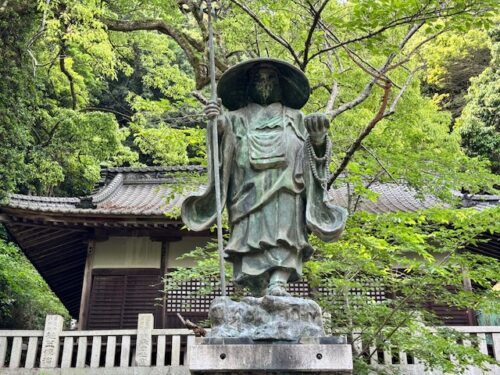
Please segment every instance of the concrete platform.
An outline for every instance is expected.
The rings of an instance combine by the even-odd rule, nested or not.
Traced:
[[[353,367],[351,346],[346,344],[292,344],[280,343],[238,344],[208,344],[198,343],[190,347],[188,362],[188,367],[192,374],[270,374],[309,374],[352,374]]]

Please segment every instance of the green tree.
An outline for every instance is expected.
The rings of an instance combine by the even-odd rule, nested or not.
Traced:
[[[36,94],[36,89],[28,71],[25,67],[29,64],[28,56],[24,55],[21,51],[35,28],[36,14],[36,9],[34,5],[28,6],[21,11],[14,10],[17,3],[10,8],[0,11],[0,49],[2,53],[0,57],[0,108],[0,138],[2,145],[0,149],[0,179],[2,183],[0,187],[0,201],[3,200],[5,192],[14,190],[17,186],[25,180],[26,169],[24,162],[28,146],[32,140],[28,124],[33,122],[32,109],[35,103],[33,99]]]
[[[446,137],[442,131],[443,119],[432,105],[422,98],[418,86],[410,81],[422,70],[419,52],[447,32],[487,27],[492,23],[496,2],[488,0],[471,3],[460,0],[446,3],[435,1],[427,3],[395,3],[390,1],[316,2],[253,1],[248,3],[229,0],[216,3],[216,65],[219,74],[236,62],[249,57],[271,55],[294,63],[309,75],[313,88],[312,98],[305,112],[324,110],[335,121],[331,131],[336,140],[336,158],[332,182],[347,169],[358,192],[370,190],[367,182],[393,177],[405,179],[423,191],[432,191],[437,184],[431,176],[442,175],[447,187],[466,188],[471,192],[492,190],[493,181],[484,174],[486,164],[479,159],[466,158],[460,149],[457,136]],[[188,123],[190,128],[203,127],[203,117],[199,116],[208,80],[206,5],[204,1],[160,2],[117,1],[112,3],[84,1],[77,4],[68,0],[53,2],[39,0],[39,18],[43,19],[40,36],[33,45],[32,54],[41,75],[51,82],[50,95],[55,98],[57,107],[85,112],[89,109],[117,114],[129,134],[123,140],[128,157],[117,158],[123,163],[145,162],[171,164],[189,160],[199,161],[204,152],[199,131],[185,133],[182,123]],[[423,120],[430,125],[423,127],[430,145],[420,142],[422,157],[413,164],[404,158],[391,157],[383,141],[388,138],[384,131],[391,132],[396,145],[401,138],[401,148],[415,145],[419,131],[414,132],[413,145],[402,131],[408,120],[413,129]],[[60,184],[67,167],[49,159],[43,166],[52,166],[54,185]],[[108,87],[119,87],[125,113],[115,106],[101,107],[103,103],[113,103]],[[421,102],[424,108],[414,116],[409,111],[415,108],[407,98]],[[130,77],[132,86],[116,86],[115,80],[126,81]],[[424,160],[431,154],[437,161],[429,164]],[[113,164],[118,161],[100,159],[101,163]],[[414,169],[415,164],[426,166],[425,170]],[[434,132],[440,133],[435,143]]]
[[[0,134],[3,146],[0,152],[0,173],[3,183],[0,187],[0,199],[4,200],[6,192],[13,191],[48,195],[87,194],[99,177],[100,165],[111,165],[136,162],[137,155],[124,145],[123,141],[127,136],[127,129],[120,129],[113,115],[94,111],[80,105],[91,101],[89,92],[82,89],[83,82],[90,71],[74,71],[74,58],[85,58],[79,55],[69,57],[61,52],[54,57],[53,52],[37,45],[47,43],[41,37],[51,24],[46,13],[41,13],[33,2],[19,0],[5,3],[0,10],[0,45],[2,52],[0,59],[2,81],[0,85]],[[99,80],[95,76],[93,82],[86,83],[95,91]],[[57,46],[62,50],[67,47]]]
[[[440,35],[432,46],[427,46],[424,51],[424,56],[427,66],[423,79],[426,93],[432,95],[434,99],[442,109],[450,111],[453,116],[449,126],[452,131],[455,121],[461,114],[466,101],[465,97],[470,84],[470,79],[477,76],[489,65],[491,58],[491,41],[486,30],[474,28],[467,31],[461,30]]]
[[[314,286],[322,287],[333,293],[319,297],[324,309],[332,313],[332,327],[350,337],[352,341],[359,373],[367,373],[369,368],[365,360],[377,354],[372,347],[395,351],[404,351],[423,360],[427,366],[452,373],[462,373],[469,364],[491,363],[491,359],[481,355],[474,349],[465,349],[456,342],[463,335],[444,328],[433,312],[424,308],[430,301],[461,309],[498,313],[500,309],[498,293],[492,290],[500,271],[498,263],[491,259],[465,250],[465,245],[478,243],[483,234],[497,232],[499,228],[500,209],[496,208],[484,211],[435,209],[421,212],[374,215],[360,212],[353,215],[341,240],[330,244],[316,242],[318,253],[313,261],[307,264],[309,282]],[[384,289],[386,298],[374,303],[373,291]],[[463,288],[464,276],[477,286],[472,292]],[[455,364],[450,358],[450,353],[458,360]],[[430,326],[437,326],[438,331],[434,333]],[[356,346],[356,342],[364,342],[364,346]],[[360,293],[350,293],[351,289]]]
[[[467,153],[472,156],[482,156],[488,158],[491,162],[491,168],[494,173],[500,174],[500,74],[499,70],[500,58],[500,27],[491,31],[492,51],[493,57],[489,67],[476,78],[471,79],[471,85],[467,97],[468,101],[461,116],[457,121],[457,127],[462,139],[462,143]]]

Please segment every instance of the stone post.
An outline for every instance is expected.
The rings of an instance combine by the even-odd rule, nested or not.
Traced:
[[[137,337],[136,350],[136,365],[142,367],[148,367],[151,365],[152,349],[152,332],[154,325],[154,318],[152,314],[139,314],[138,321]]]
[[[62,316],[56,315],[47,315],[46,318],[42,343],[41,355],[40,360],[40,368],[53,368],[57,367],[60,345],[60,335],[63,329],[64,320]]]

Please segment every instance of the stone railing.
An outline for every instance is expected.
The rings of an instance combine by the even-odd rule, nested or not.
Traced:
[[[370,353],[375,353],[370,358],[370,364],[376,367],[395,370],[394,373],[398,373],[406,375],[442,375],[443,373],[437,370],[427,370],[424,365],[416,358],[410,354],[403,352],[392,353],[387,350],[378,350],[374,347],[370,347]],[[463,333],[471,339],[463,339],[463,345],[467,346],[471,346],[473,342],[477,343],[477,349],[482,353],[491,357],[500,363],[500,326],[447,326],[450,328]],[[488,370],[484,371],[475,367],[470,367],[463,375],[500,375],[500,366],[496,365],[488,365]],[[358,349],[362,346],[362,342],[356,342]]]
[[[81,331],[63,331],[63,317],[55,315],[47,316],[44,331],[14,330],[0,330],[0,374],[42,374],[49,375],[62,374],[128,374],[140,375],[166,373],[174,375],[186,375],[190,373],[184,365],[187,361],[188,349],[195,339],[191,331],[184,329],[153,329],[154,323],[152,314],[140,314],[137,329]],[[424,366],[417,359],[403,352],[393,353],[381,351],[371,357],[371,364],[376,366],[391,367],[403,374],[441,374],[436,371],[426,372]],[[500,327],[451,327],[477,338],[479,351],[500,361]],[[465,374],[500,374],[500,366],[490,366],[490,372],[483,372],[473,367]],[[465,340],[463,345],[470,345],[470,341]]]
[[[148,374],[154,369],[169,367],[169,374],[190,374],[183,365],[187,360],[187,347],[195,340],[191,330],[183,329],[153,329],[154,323],[152,314],[139,314],[137,329],[78,331],[63,331],[63,317],[56,315],[47,316],[44,331],[0,330],[0,374],[99,374]]]

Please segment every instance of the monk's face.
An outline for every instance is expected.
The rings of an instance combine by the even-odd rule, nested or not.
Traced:
[[[262,105],[267,105],[281,101],[281,93],[278,74],[274,69],[266,67],[260,67],[254,74],[252,82],[250,84],[250,99],[255,102]]]

